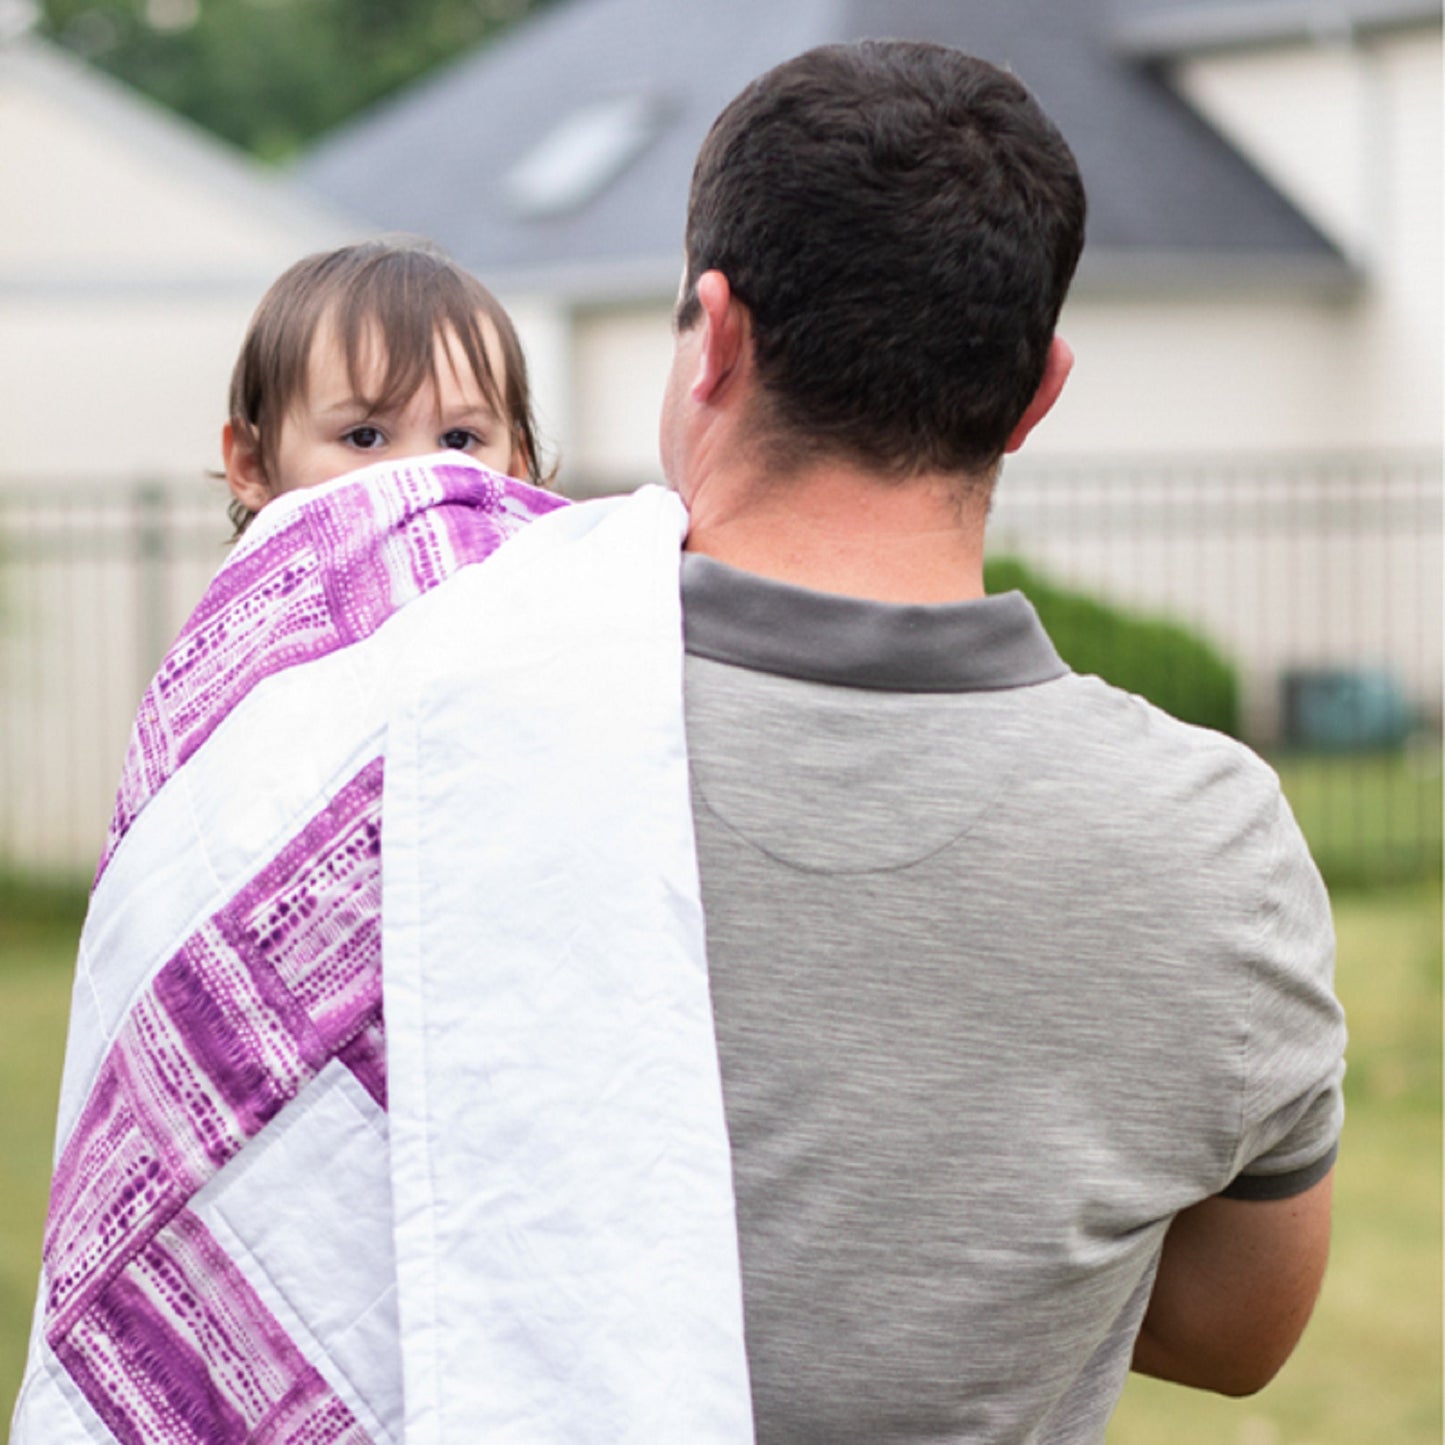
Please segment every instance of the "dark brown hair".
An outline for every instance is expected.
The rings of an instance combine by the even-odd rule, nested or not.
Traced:
[[[436,385],[436,335],[453,332],[489,404],[511,431],[515,450],[525,459],[529,481],[543,485],[524,354],[509,316],[487,289],[432,244],[412,237],[370,240],[305,257],[282,274],[267,291],[254,314],[232,374],[229,401],[230,422],[238,439],[255,450],[268,480],[274,468],[281,427],[291,409],[306,391],[312,343],[323,317],[333,325],[354,386],[360,391],[357,372],[371,337],[381,337],[386,367],[378,394],[367,399],[377,411],[407,402],[428,379]],[[488,357],[484,331],[486,321],[495,329],[504,369],[501,387]],[[228,512],[239,536],[254,514],[234,499]]]
[[[1058,131],[1016,77],[946,46],[902,41],[867,41],[806,51],[753,81],[720,115],[700,150],[692,181],[686,236],[687,273],[676,321],[685,330],[699,315],[696,278],[715,267],[750,311],[763,407],[758,421],[769,443],[786,451],[845,455],[885,475],[991,472],[1042,378],[1048,347],[1084,241],[1085,195],[1074,157]]]

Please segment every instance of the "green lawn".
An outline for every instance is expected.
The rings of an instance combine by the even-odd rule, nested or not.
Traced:
[[[1389,753],[1357,756],[1283,754],[1270,758],[1319,865],[1333,887],[1372,885],[1403,877],[1439,878],[1442,858],[1442,755],[1438,740]]]
[[[1299,1351],[1274,1384],[1253,1399],[1232,1402],[1140,1379],[1132,1379],[1109,1435],[1109,1445],[1209,1445],[1438,1445],[1441,1438],[1441,897],[1436,885],[1338,895],[1339,985],[1351,1026],[1347,1132],[1337,1173],[1335,1246],[1323,1297]],[[60,906],[22,909],[0,888],[0,1159],[0,1420],[7,1420],[21,1370],[34,1290],[77,919]]]
[[[0,1421],[6,1429],[23,1364],[36,1287],[41,1229],[46,1205],[54,1126],[75,948],[80,922],[78,903],[64,892],[34,891],[19,897],[12,885],[0,884],[0,1160],[5,1161],[0,1171]]]

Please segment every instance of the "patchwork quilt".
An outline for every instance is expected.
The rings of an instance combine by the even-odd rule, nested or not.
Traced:
[[[451,455],[358,473],[270,504],[237,546],[167,656],[140,708],[80,947],[35,1330],[11,1436],[16,1442],[236,1442],[750,1440],[729,1164],[707,990],[681,718],[680,504],[666,492],[576,507]]]

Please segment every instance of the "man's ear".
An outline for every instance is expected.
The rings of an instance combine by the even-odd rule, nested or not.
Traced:
[[[239,434],[229,420],[222,428],[222,450],[225,476],[230,490],[243,507],[255,514],[275,495],[266,479],[258,447]]]
[[[1072,369],[1074,358],[1071,348],[1061,337],[1055,335],[1050,343],[1042,379],[1032,399],[1010,435],[1004,449],[1006,453],[1013,453],[1021,447],[1030,433],[1049,412],[1057,400]]]
[[[721,271],[709,270],[697,278],[696,291],[702,314],[698,324],[702,329],[690,394],[699,403],[708,403],[750,358],[751,336],[750,316],[747,309],[732,293],[727,277]]]

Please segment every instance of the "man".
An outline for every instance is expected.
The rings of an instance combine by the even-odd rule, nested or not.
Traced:
[[[16,1441],[546,1442],[559,1444],[1099,1440],[1128,1365],[1215,1389],[1257,1389],[1294,1345],[1324,1265],[1342,1042],[1324,894],[1271,773],[1245,750],[1066,670],[1022,597],[981,595],[983,521],[998,462],[1047,412],[1070,368],[1053,328],[1082,240],[1083,196],[1069,151],[1017,81],[950,49],[872,43],[807,53],[761,78],[725,111],[699,157],[662,444],[671,492],[568,508],[451,453],[353,474],[270,502],[229,559],[147,694],[121,797],[126,825],[97,881],[81,950],[36,1327],[15,1418]]]
[[[1325,1268],[1343,1040],[1326,897],[1273,775],[1245,749],[1065,668],[1022,596],[983,597],[984,523],[1002,457],[1020,446],[1061,392],[1073,358],[1053,330],[1083,241],[1084,193],[1068,146],[1016,79],[962,53],[917,43],[867,43],[806,53],[753,82],[722,114],[702,148],[693,180],[674,360],[660,428],[665,471],[691,513],[683,569],[687,725],[710,975],[736,1192],[748,1358],[759,1441],[1098,1441],[1129,1368],[1233,1395],[1260,1389],[1291,1353]]]

